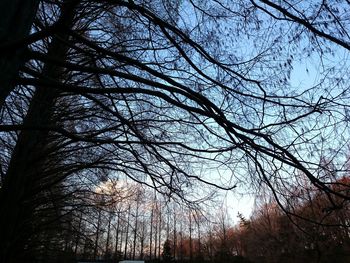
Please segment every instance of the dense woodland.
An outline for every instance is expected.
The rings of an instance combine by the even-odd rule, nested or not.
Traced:
[[[349,58],[350,44],[350,3],[346,0],[320,1],[214,0],[1,0],[0,8],[0,263],[38,262],[117,261],[124,259],[144,259],[149,261],[208,262],[350,262],[349,210],[350,190],[349,168],[350,138],[349,122],[350,118]],[[222,198],[228,192],[256,197],[252,215],[248,218],[238,213],[239,224],[235,224]]]

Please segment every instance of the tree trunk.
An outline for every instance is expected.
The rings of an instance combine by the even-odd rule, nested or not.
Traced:
[[[96,234],[94,248],[94,260],[96,260],[98,255],[98,249],[99,237],[101,221],[101,209],[98,209],[98,219],[97,223]]]
[[[143,260],[144,258],[144,251],[145,235],[145,222],[143,219],[142,224],[142,233],[140,245],[140,259]]]
[[[119,239],[120,223],[120,215],[118,211],[117,213],[117,217],[118,217],[117,221],[116,234],[115,245],[114,258],[117,259],[118,257],[118,245]]]
[[[24,260],[31,253],[25,253],[25,248],[28,241],[31,236],[37,229],[33,228],[32,220],[34,209],[38,204],[33,201],[38,193],[36,188],[42,175],[41,171],[45,163],[45,159],[49,151],[47,138],[48,134],[48,130],[27,130],[20,133],[15,147],[12,154],[11,160],[0,191],[0,245],[0,262],[15,262]],[[36,87],[27,115],[24,120],[23,124],[30,126],[41,126],[50,125],[55,101],[60,91],[52,89],[48,90],[47,87]],[[48,55],[54,57],[62,59],[66,57],[68,47],[62,44],[61,39],[68,39],[68,35],[63,33],[58,37],[54,37],[48,49]],[[71,27],[76,3],[70,0],[67,4],[63,5],[60,19],[57,21],[67,27]],[[62,74],[62,68],[49,64],[45,64],[43,68],[43,75],[52,79],[59,80]]]
[[[149,248],[150,246],[149,253],[149,259],[152,260],[152,244],[153,234],[153,230],[154,214],[154,203],[152,203],[151,215],[150,230],[150,241]]]
[[[130,218],[131,209],[131,205],[129,203],[128,212],[128,216],[126,228],[125,246],[124,247],[124,259],[127,259],[127,253],[128,237],[129,239],[128,234],[129,230]]]
[[[4,44],[22,39],[28,36],[36,14],[40,0],[28,0],[24,1],[20,0],[0,0],[0,43]],[[1,50],[0,57],[0,110],[7,97],[14,87],[14,80],[23,61],[22,56],[26,47],[20,48]]]
[[[200,260],[202,258],[201,243],[201,237],[200,228],[200,224],[199,215],[197,218],[197,222],[198,238],[198,252],[197,256]]]
[[[78,225],[78,228],[76,232],[77,233],[74,252],[75,257],[77,257],[77,254],[80,240],[81,232],[81,227],[82,223],[83,213],[81,212]]]
[[[132,259],[135,260],[136,248],[137,233],[138,223],[139,207],[139,200],[140,196],[138,193],[137,198],[136,210],[135,221],[134,235],[133,242],[133,248]]]
[[[190,254],[190,262],[194,261],[193,260],[193,251],[192,236],[192,217],[191,212],[190,210],[189,223],[189,238]]]
[[[154,256],[155,260],[157,257],[157,253],[158,237],[158,217],[155,223],[154,221],[155,226],[154,241],[155,241],[154,248]],[[158,212],[158,207],[156,202],[156,205],[155,212]]]
[[[159,209],[158,226],[158,259],[162,258],[161,257],[161,240],[162,224],[162,213],[161,209],[162,209],[161,205],[159,203]]]
[[[214,261],[213,252],[213,240],[212,231],[210,227],[209,229],[209,240],[208,251],[209,249],[208,253],[210,261],[212,262]]]
[[[174,233],[173,238],[173,257],[175,261],[176,259],[176,249],[177,235],[176,230],[177,232],[176,225],[177,221],[176,220],[176,214],[175,205],[174,207],[173,221],[174,230],[173,228]]]
[[[180,261],[183,262],[183,227],[182,220],[180,220]]]
[[[112,216],[112,214],[110,211],[108,221],[107,235],[106,239],[105,256],[106,261],[111,254],[110,253],[111,251],[109,249],[110,233],[111,225]]]

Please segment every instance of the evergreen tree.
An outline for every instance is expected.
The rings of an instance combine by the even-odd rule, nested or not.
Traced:
[[[164,242],[163,247],[162,258],[164,262],[168,262],[173,260],[172,254],[171,241],[168,239]]]

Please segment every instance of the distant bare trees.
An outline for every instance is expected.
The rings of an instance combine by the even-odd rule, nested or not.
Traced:
[[[338,262],[345,262],[349,260],[349,225],[343,221],[344,216],[348,211],[348,204],[338,210],[328,211],[329,201],[325,194],[313,188],[303,192],[299,197],[300,198],[298,204],[294,206],[294,211],[299,217],[293,217],[291,221],[284,212],[278,206],[275,202],[265,203],[257,209],[252,217],[247,223],[243,225],[237,234],[244,244],[244,255],[255,262],[275,262],[283,260],[287,262],[320,262],[334,260]],[[350,183],[347,177],[340,180],[346,184]]]

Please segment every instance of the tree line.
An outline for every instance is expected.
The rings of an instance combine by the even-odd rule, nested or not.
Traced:
[[[258,262],[348,262],[350,255],[350,243],[348,223],[349,217],[349,205],[337,200],[342,207],[335,211],[329,210],[331,207],[325,194],[309,184],[295,190],[289,206],[290,214],[286,214],[268,192],[262,192],[256,199],[253,211],[249,219],[238,213],[238,223],[234,224],[227,207],[220,202],[215,207],[221,204],[220,209],[186,206],[173,202],[152,190],[141,187],[133,182],[113,182],[109,181],[97,189],[89,207],[80,207],[71,214],[63,215],[61,223],[53,228],[45,230],[36,240],[42,244],[32,244],[36,249],[36,258],[43,261],[58,262],[92,261],[115,262],[126,259],[137,260],[146,260],[146,262],[214,262],[251,263]],[[339,180],[344,186],[335,190],[339,191],[348,191],[345,186],[349,184],[349,176]]]

